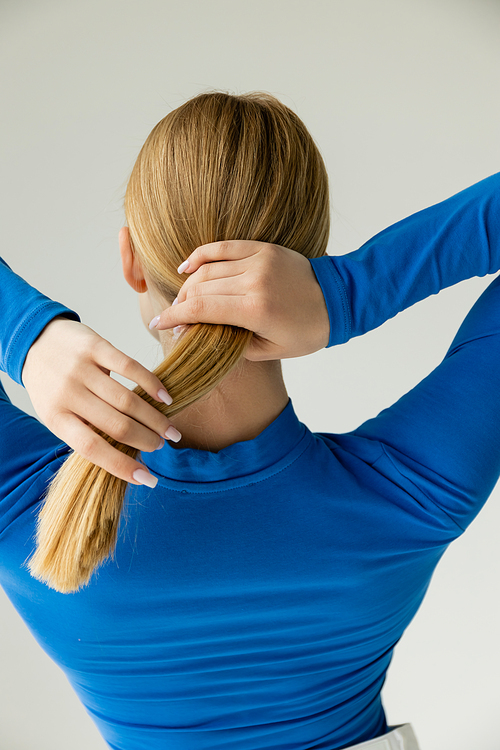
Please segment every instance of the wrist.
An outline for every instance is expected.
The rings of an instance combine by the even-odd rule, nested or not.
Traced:
[[[47,334],[49,330],[53,331],[54,328],[59,326],[61,321],[65,321],[71,323],[75,323],[76,321],[70,319],[64,315],[60,314],[51,319],[40,332],[30,347],[25,358],[21,373],[21,381],[25,388],[25,378],[27,370],[31,367],[33,360],[36,356],[36,352],[40,349],[41,342],[47,340]]]

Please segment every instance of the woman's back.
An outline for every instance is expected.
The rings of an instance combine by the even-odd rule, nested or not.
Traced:
[[[320,739],[330,748],[380,735],[387,729],[379,695],[394,647],[419,606],[437,561],[458,530],[452,521],[433,505],[426,510],[400,487],[400,477],[378,442],[355,435],[313,435],[296,417],[291,401],[279,417],[254,440],[237,443],[218,453],[166,447],[142,459],[160,480],[154,490],[129,485],[114,562],[108,562],[85,590],[73,595],[60,594],[33,580],[27,571],[10,586],[8,579],[1,582],[47,652],[62,667],[110,746],[130,750],[147,747],[191,748],[316,746]],[[17,521],[10,541],[2,544],[2,560],[7,570],[19,569],[30,551],[23,542],[33,537],[34,517],[30,505]],[[64,454],[49,463],[37,482],[37,488],[64,458]]]

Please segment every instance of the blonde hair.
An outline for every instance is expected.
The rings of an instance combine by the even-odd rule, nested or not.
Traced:
[[[311,258],[324,255],[328,241],[330,220],[328,178],[321,154],[301,119],[290,109],[268,93],[253,92],[242,95],[212,92],[195,96],[162,119],[147,137],[133,168],[126,190],[125,209],[132,249],[163,299],[173,300],[185,279],[175,270],[196,247],[211,242],[232,239],[256,240],[282,245]],[[73,452],[53,477],[38,518],[37,548],[29,563],[30,574],[62,593],[74,592],[88,583],[95,569],[114,553],[127,482],[114,476]],[[139,385],[133,391],[169,418],[210,392],[236,366],[253,334],[247,330],[230,326],[199,324],[190,326],[154,372],[174,398],[171,406],[154,401]],[[119,450],[135,458],[139,450],[114,440],[93,426],[94,431]]]

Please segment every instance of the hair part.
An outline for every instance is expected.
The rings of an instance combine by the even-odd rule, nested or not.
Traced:
[[[269,93],[260,92],[232,95],[221,91],[197,95],[167,115],[151,131],[134,164],[125,195],[125,210],[132,248],[161,297],[173,301],[184,281],[176,269],[197,247],[211,242],[234,239],[254,240],[282,245],[311,258],[325,255],[330,225],[328,176],[321,154],[303,122],[294,112]],[[93,573],[109,556],[113,557],[127,484],[73,451],[53,477],[38,517],[36,549],[28,565],[31,575],[63,594],[76,591],[89,582]],[[170,418],[217,387],[241,359],[253,333],[233,326],[199,324],[190,326],[154,372],[174,399],[171,406],[156,402],[138,385],[134,392]],[[117,441],[91,425],[92,429],[117,449],[135,458],[140,451]]]

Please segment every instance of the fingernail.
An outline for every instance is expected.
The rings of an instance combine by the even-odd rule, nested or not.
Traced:
[[[173,426],[169,426],[165,433],[166,438],[175,442],[179,442],[182,437],[181,433],[174,427]]]
[[[162,401],[168,405],[170,405],[173,403],[173,399],[167,391],[161,388],[158,392],[158,400]]]
[[[161,439],[161,443],[160,444],[157,448],[156,450],[159,450],[163,448],[165,443],[164,439],[163,438],[159,438]]]
[[[173,337],[174,339],[178,339],[183,329],[183,325],[179,325],[173,328]]]
[[[151,474],[147,471],[142,469],[138,469],[133,472],[133,478],[141,484],[145,485],[151,488],[156,487],[158,480],[155,476]]]
[[[149,324],[149,329],[156,327],[160,319],[160,317],[159,315],[154,318],[153,318]]]
[[[189,261],[187,260],[180,264],[180,265],[177,270],[179,274],[181,274],[186,271],[189,267]]]
[[[176,305],[177,303],[178,305],[178,298],[176,297],[172,303],[172,306]]]

